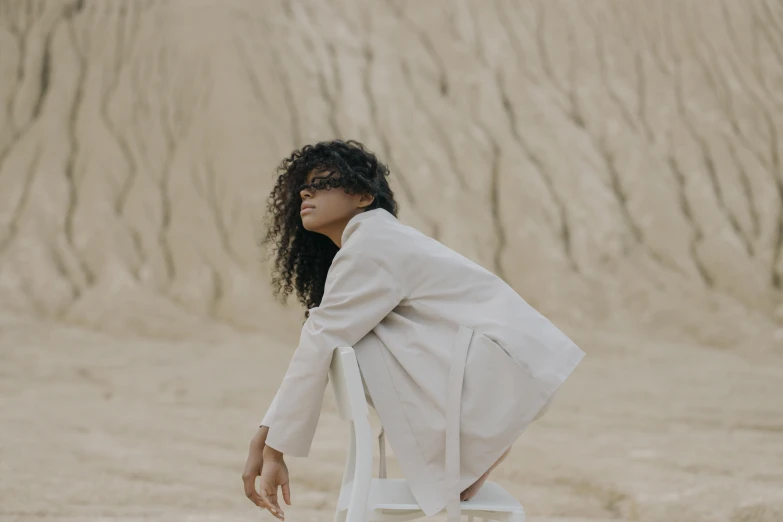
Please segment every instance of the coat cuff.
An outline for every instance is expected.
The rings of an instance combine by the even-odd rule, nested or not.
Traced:
[[[271,427],[275,413],[278,401],[279,393],[279,389],[271,402],[269,407],[260,424],[262,426]]]
[[[307,443],[296,444],[290,440],[277,439],[278,432],[274,430],[270,427],[265,443],[265,445],[269,446],[285,455],[297,457],[306,457],[309,455],[312,439]]]

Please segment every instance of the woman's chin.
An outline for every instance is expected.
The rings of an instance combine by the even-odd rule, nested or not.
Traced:
[[[301,219],[303,227],[304,228],[309,231],[316,231],[313,229],[317,228],[316,220],[312,219],[309,214],[301,215]]]

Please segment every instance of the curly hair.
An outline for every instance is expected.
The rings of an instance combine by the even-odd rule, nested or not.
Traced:
[[[269,255],[275,254],[272,282],[274,295],[285,303],[287,296],[295,289],[299,300],[307,309],[304,314],[305,319],[309,317],[309,309],[320,305],[323,295],[327,273],[334,257],[339,249],[332,240],[324,235],[306,230],[303,226],[300,215],[301,198],[300,187],[310,172],[340,172],[342,189],[351,194],[373,194],[374,200],[364,211],[381,207],[397,217],[398,206],[387,180],[389,168],[378,160],[363,144],[355,140],[330,140],[307,145],[294,151],[280,163],[276,170],[277,180],[267,199],[267,211],[264,222],[269,226],[261,246],[272,245]]]

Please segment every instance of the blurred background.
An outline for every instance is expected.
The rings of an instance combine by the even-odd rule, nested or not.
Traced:
[[[267,256],[259,247],[266,201],[279,162],[297,147],[331,138],[359,139],[389,165],[401,219],[496,273],[576,341],[588,354],[545,417],[527,430],[492,477],[522,501],[531,520],[567,522],[607,520],[781,522],[783,513],[783,4],[773,0],[588,0],[408,1],[2,0],[0,4],[0,520],[273,520],[244,497],[241,476],[249,444],[295,350],[304,310],[293,295],[283,304],[272,297]],[[329,390],[310,458],[289,458],[294,506],[286,508],[287,520],[318,521],[332,517],[348,439]]]

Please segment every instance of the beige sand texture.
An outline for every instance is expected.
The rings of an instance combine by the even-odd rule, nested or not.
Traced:
[[[265,204],[279,160],[306,143],[337,137],[360,139],[390,165],[403,220],[499,274],[589,353],[547,415],[524,434],[492,477],[524,502],[530,521],[783,522],[783,4],[774,0],[407,1],[1,0],[0,11],[0,521],[184,521],[273,520],[244,498],[241,477],[249,441],[279,384],[297,341],[303,312],[294,295],[283,305],[272,297],[268,262],[258,246]],[[348,435],[328,394],[310,458],[289,458],[294,505],[287,508],[287,521],[331,521]]]

